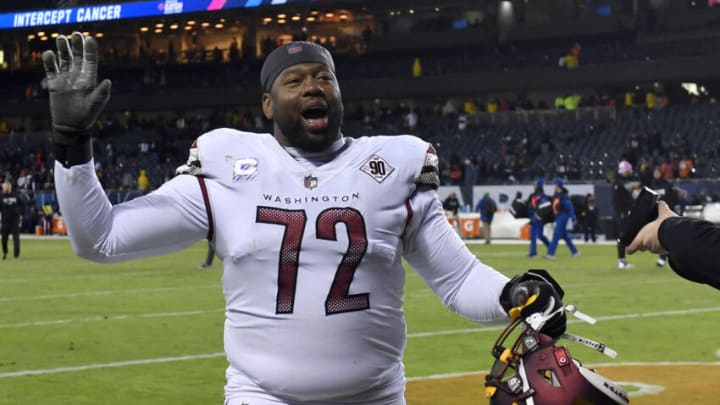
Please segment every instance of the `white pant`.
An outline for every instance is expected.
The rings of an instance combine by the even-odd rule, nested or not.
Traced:
[[[262,399],[248,399],[234,398],[232,399],[227,399],[224,403],[224,405],[283,405],[279,402],[269,401]]]
[[[359,397],[347,398],[342,401],[321,402],[315,401],[288,402],[270,393],[255,383],[243,373],[229,366],[226,372],[228,384],[225,388],[225,400],[224,405],[407,405],[404,396],[405,380],[402,374],[402,367],[392,383],[378,389],[372,393],[363,394],[363,396],[372,394],[373,398]]]
[[[224,405],[294,405],[292,404],[287,404],[283,402],[278,402],[270,400],[253,398],[232,398],[225,400]],[[366,404],[369,405],[407,405],[403,397],[399,399],[394,401],[388,402],[384,402],[381,404]]]

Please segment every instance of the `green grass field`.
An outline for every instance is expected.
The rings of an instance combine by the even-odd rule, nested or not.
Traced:
[[[222,352],[223,304],[220,261],[206,272],[196,269],[205,256],[205,242],[174,255],[114,265],[98,265],[74,257],[67,239],[27,239],[22,241],[22,261],[0,261],[0,404],[24,405],[85,404],[91,405],[112,404],[221,404],[226,362]],[[614,245],[579,245],[582,255],[572,259],[563,245],[555,261],[526,259],[527,245],[470,245],[481,260],[511,276],[530,268],[547,268],[566,289],[565,301],[599,320],[595,326],[572,320],[567,331],[603,342],[620,353],[616,361],[575,343],[565,343],[574,355],[586,364],[621,362],[695,361],[716,363],[720,342],[717,337],[720,320],[720,293],[712,288],[683,281],[668,268],[656,268],[654,255],[640,254],[630,257],[636,269],[621,271],[616,268]],[[409,270],[406,297],[409,339],[405,358],[408,377],[420,378],[438,374],[487,370],[491,364],[490,349],[502,326],[474,324],[448,311],[416,275]]]

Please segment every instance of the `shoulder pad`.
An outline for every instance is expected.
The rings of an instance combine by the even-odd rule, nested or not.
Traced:
[[[436,190],[440,185],[438,157],[435,148],[430,144],[426,153],[422,169],[419,177],[417,181],[417,186],[429,187]]]
[[[202,173],[202,169],[198,151],[197,142],[197,138],[192,144],[189,150],[189,155],[186,163],[176,168],[176,174],[183,174],[198,175]]]

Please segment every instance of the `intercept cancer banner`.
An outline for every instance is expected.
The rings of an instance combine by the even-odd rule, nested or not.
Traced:
[[[52,26],[56,25],[86,23],[175,14],[209,11],[215,11],[236,8],[247,8],[268,5],[279,5],[298,2],[298,0],[156,0],[152,1],[131,2],[70,8],[24,11],[0,14],[0,29],[11,29]],[[305,3],[310,0],[300,0]]]

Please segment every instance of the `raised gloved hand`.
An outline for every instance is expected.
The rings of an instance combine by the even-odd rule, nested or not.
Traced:
[[[525,273],[514,277],[505,285],[500,296],[500,303],[511,318],[526,317],[538,312],[548,314],[563,307],[562,298],[565,292],[546,270],[532,269]],[[567,319],[564,311],[560,311],[546,322],[539,331],[553,338],[558,338],[565,332]]]
[[[50,50],[43,52],[43,63],[47,76],[53,132],[53,141],[55,145],[56,159],[67,166],[88,162],[93,155],[89,131],[108,102],[110,97],[111,82],[105,79],[97,86],[98,45],[92,37],[84,37],[80,32],[74,32],[69,40],[63,35],[57,36],[57,59],[54,52]]]

